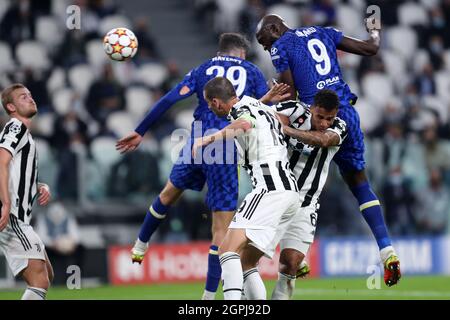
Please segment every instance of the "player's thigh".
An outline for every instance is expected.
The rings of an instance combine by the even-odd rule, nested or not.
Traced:
[[[285,232],[280,241],[280,248],[282,251],[286,249],[292,249],[301,253],[305,256],[308,252],[311,245],[314,240],[314,236],[316,232],[317,223],[318,217],[317,209],[319,209],[314,205],[304,208],[299,208],[291,221],[288,226]]]
[[[33,259],[45,261],[45,253],[44,255],[45,248],[39,236],[34,231],[30,225],[25,224],[16,217],[11,214],[10,220],[7,226],[0,234],[0,243],[9,266],[14,276],[19,276],[29,265],[29,261]]]
[[[238,167],[234,164],[213,164],[207,165],[203,165],[203,170],[207,180],[208,190],[206,197],[206,203],[211,211],[235,211],[237,207],[239,183],[238,182]]]
[[[356,110],[352,107],[344,107],[339,109],[338,116],[346,122],[348,131],[347,136],[339,150],[336,154],[333,159],[338,166],[342,174],[346,172],[352,172],[364,170],[365,166],[364,151],[365,153],[364,136],[360,126],[359,116]]]
[[[248,241],[246,234],[245,229],[229,229],[227,232],[223,241],[219,248],[219,255],[221,255],[226,252],[235,252],[240,253],[247,243]]]
[[[193,164],[175,163],[172,168],[169,179],[170,183],[174,187],[179,190],[183,190],[188,189],[196,191],[201,191],[203,188],[206,181],[206,177],[204,174],[200,165]]]

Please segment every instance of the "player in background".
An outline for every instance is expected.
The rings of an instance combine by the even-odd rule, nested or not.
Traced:
[[[13,84],[3,90],[1,97],[2,105],[11,118],[0,133],[0,202],[1,211],[0,224],[0,246],[15,277],[21,276],[26,282],[28,286],[23,295],[21,300],[44,300],[53,277],[53,270],[45,250],[44,244],[30,225],[32,206],[35,198],[39,192],[38,204],[44,206],[49,203],[51,196],[49,188],[46,184],[37,182],[38,172],[36,145],[29,130],[33,116],[37,113],[37,107],[29,90],[21,84]]]
[[[240,255],[248,257],[256,265],[263,255],[271,258],[280,239],[296,212],[299,204],[299,196],[296,181],[288,165],[287,142],[281,130],[282,126],[277,119],[274,110],[253,98],[246,96],[239,99],[230,81],[222,77],[218,77],[209,81],[205,87],[205,96],[211,109],[219,116],[228,116],[232,122],[227,126],[218,132],[196,139],[192,149],[194,157],[202,147],[217,141],[236,138],[236,142],[241,153],[241,160],[252,181],[253,190],[246,196],[233,219],[222,243],[219,248],[220,261],[222,268],[223,291],[225,300],[241,300],[244,278],[252,275],[243,274]],[[265,295],[265,289],[264,284],[258,274],[259,286]],[[253,273],[259,273],[256,269]]]
[[[194,164],[194,160],[190,157],[192,144],[195,138],[204,134],[207,129],[221,129],[230,123],[225,117],[218,117],[210,110],[203,96],[204,85],[210,80],[219,76],[223,76],[230,80],[236,90],[238,96],[246,95],[261,98],[268,90],[265,78],[260,70],[253,64],[245,60],[249,47],[249,43],[242,35],[233,33],[225,33],[220,36],[218,54],[201,65],[189,72],[181,82],[158,101],[133,132],[117,142],[116,148],[123,153],[135,150],[141,142],[144,135],[154,123],[160,119],[161,115],[177,102],[196,93],[198,100],[198,105],[194,112],[194,121],[192,125],[191,138],[180,153],[179,160],[174,165],[167,183],[159,195],[150,206],[140,230],[138,238],[132,250],[132,262],[142,262],[148,246],[149,239],[166,216],[167,211],[177,200],[186,188],[201,192],[206,181],[208,192],[206,196],[206,203],[212,212],[212,241],[208,258],[208,269],[205,289],[203,299],[214,299],[220,281],[221,271],[218,254],[218,247],[222,241],[237,206],[238,192],[238,172],[236,164],[204,164]],[[194,127],[195,121],[201,122],[202,128],[201,132],[195,132]],[[182,163],[187,157],[190,163]],[[186,158],[186,151],[190,152]]]
[[[339,31],[330,27],[321,27],[317,26],[292,29],[287,26],[281,17],[274,15],[267,15],[258,24],[256,35],[257,40],[266,50],[270,51],[272,61],[279,75],[279,81],[291,85],[291,99],[295,99],[298,91],[299,100],[310,105],[317,91],[323,88],[333,89],[338,95],[340,100],[338,117],[346,122],[348,130],[348,136],[334,159],[340,170],[342,176],[353,194],[358,201],[363,217],[369,226],[377,242],[385,272],[384,277],[385,283],[389,286],[395,285],[400,277],[400,263],[391,242],[384,220],[379,200],[372,190],[365,172],[364,147],[363,134],[360,128],[359,115],[353,106],[357,99],[343,79],[337,57],[336,49],[360,55],[369,56],[377,54],[380,43],[380,29],[368,28],[369,39],[364,41],[345,36]]]

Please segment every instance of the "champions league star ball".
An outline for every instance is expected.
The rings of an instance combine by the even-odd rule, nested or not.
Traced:
[[[134,57],[137,51],[138,47],[138,41],[136,37],[132,31],[126,28],[114,28],[106,34],[103,40],[104,49],[106,53],[112,60],[119,61],[123,61],[128,59]]]

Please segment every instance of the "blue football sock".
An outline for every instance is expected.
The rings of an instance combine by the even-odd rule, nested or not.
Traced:
[[[162,204],[159,197],[157,197],[147,212],[143,223],[140,230],[139,236],[139,240],[143,242],[147,243],[152,235],[166,216],[166,212],[168,211],[169,207]]]
[[[214,245],[211,245],[208,257],[208,269],[205,290],[206,290],[210,292],[216,292],[221,278],[221,272],[222,272],[219,259],[218,250],[218,246]]]
[[[384,221],[383,215],[379,200],[372,190],[368,182],[366,182],[356,187],[351,188],[353,195],[357,198],[360,208],[360,210],[365,220],[369,226],[372,232],[376,239],[378,246],[380,250],[386,247],[391,245],[391,241],[387,231],[386,225]]]

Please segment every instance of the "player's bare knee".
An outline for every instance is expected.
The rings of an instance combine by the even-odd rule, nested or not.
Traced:
[[[45,289],[47,290],[49,288],[50,284],[49,274],[48,273],[45,264],[42,264],[38,265],[33,265],[32,269],[28,270],[27,271],[24,275],[25,280],[30,287],[35,287]]]
[[[182,192],[183,191],[178,189],[174,186],[170,183],[171,182],[167,183],[163,190],[161,192],[159,196],[161,203],[166,206],[172,205],[177,201],[180,196]]]

